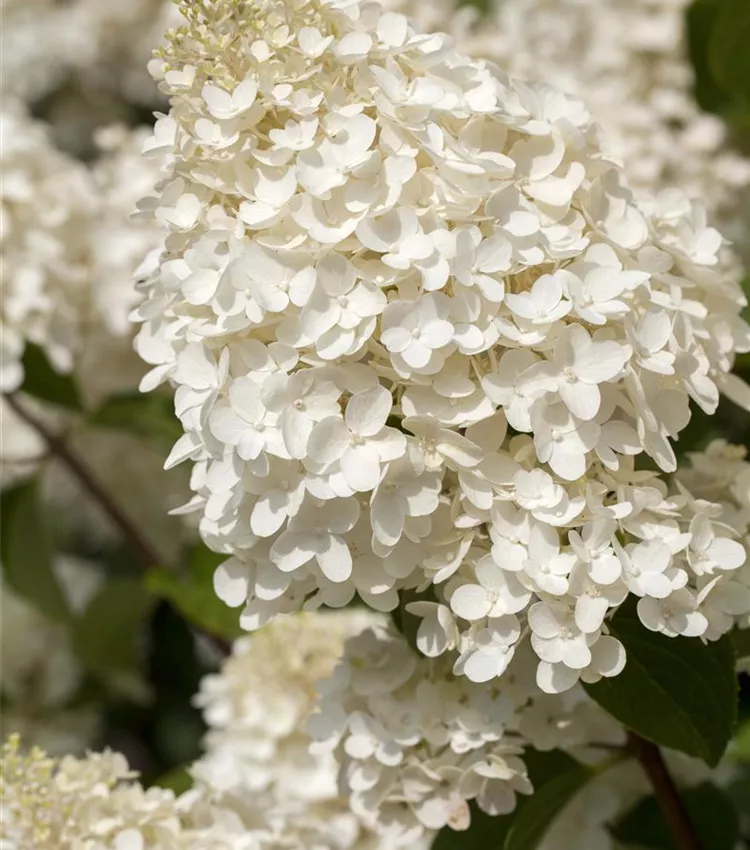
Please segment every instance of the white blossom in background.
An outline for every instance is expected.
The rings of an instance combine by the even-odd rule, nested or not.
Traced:
[[[27,341],[43,347],[54,369],[64,374],[79,370],[82,393],[91,401],[100,401],[104,394],[137,384],[142,368],[130,353],[131,328],[126,317],[139,298],[132,283],[138,268],[148,264],[148,255],[159,252],[164,238],[152,222],[131,219],[138,198],[158,181],[159,168],[137,155],[146,131],[112,127],[98,135],[102,155],[90,168],[57,150],[50,140],[47,125],[27,117],[19,103],[9,99],[4,103],[3,126],[0,246],[2,250],[2,334],[3,362],[0,385],[5,393],[16,389],[24,382],[21,360]],[[103,349],[110,367],[102,369]]]
[[[595,117],[607,130],[608,137],[630,169],[630,179],[646,190],[655,185],[678,185],[690,194],[705,198],[714,209],[750,179],[749,163],[723,150],[725,131],[719,118],[699,112],[692,91],[693,78],[685,41],[685,16],[689,0],[640,0],[635,3],[610,0],[597,4],[588,0],[512,2],[497,5],[497,31],[505,37],[499,53],[515,64],[517,71],[535,77],[559,73],[561,87],[585,97]],[[572,62],[577,53],[580,62]]]
[[[750,161],[730,149],[723,119],[700,110],[693,92],[694,77],[688,51],[685,20],[690,0],[504,0],[495,4],[490,21],[476,28],[472,46],[510,71],[524,78],[550,80],[563,89],[583,98],[596,121],[605,128],[607,148],[622,160],[631,183],[640,191],[651,192],[674,185],[706,203],[710,213],[747,259],[743,244],[747,226],[747,209],[742,200],[750,183]]]
[[[364,609],[344,612],[306,613],[280,619],[253,635],[237,641],[219,673],[205,677],[194,702],[202,708],[209,730],[204,741],[205,753],[189,770],[197,785],[187,798],[192,801],[194,820],[208,807],[233,812],[247,833],[252,833],[263,848],[320,848],[324,850],[387,850],[391,845],[364,829],[337,790],[337,766],[330,753],[311,753],[306,724],[316,702],[316,682],[329,676],[342,654],[345,640],[381,619]]]
[[[140,149],[149,133],[144,127],[130,129],[117,124],[97,132],[96,140],[101,154],[89,168],[99,202],[96,216],[89,224],[88,304],[95,317],[89,324],[75,363],[75,377],[86,404],[91,410],[115,394],[134,392],[143,374],[143,363],[133,350],[133,329],[127,317],[139,297],[133,281],[153,267],[164,242],[161,229],[152,221],[133,216],[139,196],[150,190],[159,178],[158,164],[140,157]],[[174,557],[185,534],[184,526],[164,512],[181,504],[188,489],[186,475],[164,475],[161,451],[138,435],[83,427],[68,431],[69,447],[105,477],[107,485],[131,520],[166,559]],[[70,522],[107,538],[113,531],[107,521],[77,488],[77,483],[64,470],[52,463],[45,478],[45,490],[54,504],[67,513]],[[127,465],[120,462],[127,455]]]
[[[447,3],[421,4],[403,0],[386,5],[414,17],[424,31],[443,30],[452,32],[462,50],[488,59],[522,79],[549,81],[584,100],[594,119],[605,129],[604,146],[623,163],[631,185],[643,194],[678,185],[690,197],[700,198],[747,263],[744,237],[748,223],[747,188],[750,183],[750,161],[732,149],[723,119],[700,110],[693,91],[694,75],[688,49],[685,19],[691,0],[497,0],[484,17]]]
[[[361,821],[396,846],[412,847],[417,839],[429,839],[434,829],[466,830],[470,824],[468,801],[474,800],[480,809],[493,816],[514,811],[517,794],[533,793],[523,758],[529,746],[538,752],[562,751],[595,769],[596,774],[549,825],[541,846],[548,850],[571,846],[585,850],[613,850],[617,845],[608,829],[653,789],[637,760],[618,760],[615,753],[627,744],[626,730],[589,698],[580,685],[557,696],[540,692],[535,680],[533,656],[527,645],[515,654],[502,681],[478,684],[453,675],[444,661],[420,658],[392,627],[376,624],[347,641],[342,660],[329,679],[318,683],[319,703],[308,727],[315,741],[312,752],[334,753],[339,765],[339,786],[348,793],[351,808]],[[663,751],[671,774],[682,789],[708,781],[727,788],[739,774],[730,751],[717,769],[710,769],[702,761],[671,750]]]
[[[94,0],[73,0],[96,46],[94,61],[76,70],[86,84],[92,87],[95,96],[97,90],[115,93],[127,101],[146,106],[160,103],[161,99],[146,68],[154,47],[161,43],[165,30],[178,22],[179,17],[171,0],[132,0],[128,3],[116,4]]]
[[[192,460],[194,497],[185,509],[200,512],[200,532],[209,546],[231,557],[216,571],[216,589],[249,630],[303,606],[344,606],[357,594],[378,611],[394,610],[401,590],[430,588],[436,601],[412,609],[425,622],[418,645],[429,656],[450,655],[454,673],[478,682],[496,680],[528,637],[538,659],[537,686],[551,694],[619,673],[626,661],[622,645],[608,633],[607,618],[631,594],[647,627],[667,634],[719,637],[742,611],[709,629],[705,591],[736,580],[747,553],[716,508],[666,484],[658,474],[635,469],[636,455],[649,454],[664,473],[677,468],[671,444],[690,420],[690,400],[711,414],[722,392],[746,403],[748,388],[730,374],[735,352],[750,349],[750,331],[738,314],[746,299],[718,256],[724,239],[706,223],[702,205],[673,190],[641,203],[635,199],[620,168],[603,154],[583,104],[542,85],[514,82],[495,67],[455,54],[446,35],[417,35],[403,16],[361,4],[225,3],[182,5],[187,27],[170,35],[158,74],[172,104],[145,150],[172,163],[156,194],[140,206],[170,230],[158,271],[144,283],[137,349],[153,368],[141,385],[147,390],[169,380],[184,430],[166,465]],[[215,60],[210,70],[196,52],[196,43]]]
[[[17,99],[37,115],[42,117],[53,140],[64,151],[89,162],[100,154],[93,139],[97,130],[118,122],[133,124],[143,120],[148,110],[163,107],[163,101],[147,69],[152,50],[160,41],[164,30],[176,22],[177,13],[171,0],[131,0],[125,3],[111,3],[105,0],[0,0],[3,25],[0,40],[4,71],[0,85],[4,100]]]
[[[0,789],[2,793],[0,844],[8,850],[94,850],[263,850],[260,836],[246,830],[232,811],[203,805],[189,793],[177,799],[173,791],[155,786],[144,788],[122,754],[107,750],[101,753],[91,752],[81,759],[69,755],[59,759],[51,758],[37,746],[23,753],[18,736],[12,736],[5,745],[0,763]]]
[[[190,770],[194,777],[217,792],[231,796],[255,795],[266,792],[279,801],[291,796],[324,800],[336,797],[333,764],[310,755],[305,723],[315,704],[315,682],[329,675],[341,655],[346,638],[359,632],[377,617],[365,611],[300,614],[281,619],[253,635],[238,640],[218,673],[206,676],[194,701],[202,710],[209,729],[204,741],[206,753]]]
[[[728,444],[723,440],[713,440],[703,452],[692,452],[688,454],[689,465],[680,468],[676,476],[678,483],[688,491],[692,497],[721,506],[721,522],[731,529],[744,546],[746,552],[750,552],[750,464],[745,447]],[[716,582],[709,569],[700,579],[701,610],[707,619],[709,635],[719,635],[733,625],[750,629],[748,609],[750,602],[750,561],[746,560],[741,567],[730,574],[729,580]],[[693,560],[698,568],[714,559],[718,549],[725,545],[722,540],[707,535],[704,528],[699,528],[698,544],[691,547]]]
[[[76,655],[68,628],[44,615],[28,601],[20,596],[4,581],[1,586],[0,617],[0,693],[3,703],[1,725],[3,738],[14,733],[56,755],[83,752],[98,734],[100,722],[96,709],[86,705],[70,707],[83,681],[84,671]],[[57,557],[54,566],[58,581],[73,611],[80,612],[98,587],[100,577],[94,565],[66,557]]]
[[[84,847],[94,850],[174,850],[197,846],[186,843],[177,814],[173,792],[158,788],[144,789],[136,783],[124,757],[115,752],[91,753],[81,760],[69,755],[56,761],[37,748],[26,754],[21,753],[17,736],[5,744],[0,775],[3,817],[0,826],[0,839],[7,850],[73,850]]]
[[[2,208],[0,239],[3,260],[0,274],[2,346],[2,369],[0,373],[0,388],[4,392],[16,390],[23,381],[22,357],[27,340],[44,349],[53,366],[61,372],[71,372],[88,316],[88,234],[98,201],[86,167],[57,151],[50,142],[45,126],[26,117],[21,107],[9,99],[4,99],[2,118],[2,141],[0,159],[3,175],[0,197]]]
[[[105,96],[118,97],[147,105],[158,103],[158,94],[146,69],[153,47],[159,43],[164,29],[173,23],[176,17],[170,0],[132,0],[128,3],[114,4],[97,0],[72,0],[62,3],[51,0],[2,0],[3,29],[0,37],[4,66],[2,92],[18,96],[29,103],[54,94],[56,90],[72,83],[101,107]]]
[[[37,100],[59,85],[64,79],[70,66],[78,62],[92,61],[94,52],[89,31],[77,6],[74,12],[69,3],[62,7],[54,0],[2,0],[0,4],[3,20],[0,42],[2,48],[4,72],[2,82],[3,90],[29,101]]]
[[[471,823],[468,801],[475,800],[480,809],[493,816],[514,811],[517,796],[533,793],[523,758],[527,746],[542,751],[563,749],[594,762],[601,760],[603,749],[625,743],[623,730],[577,687],[563,695],[543,695],[535,684],[533,656],[525,646],[509,664],[508,672],[500,682],[478,683],[452,675],[449,662],[419,657],[393,629],[377,625],[348,640],[343,659],[328,680],[319,683],[320,703],[308,726],[315,741],[313,752],[334,753],[339,764],[340,785],[348,792],[351,809],[366,825],[397,846],[413,847],[415,842],[444,827],[465,831]],[[517,627],[513,616],[495,618],[493,628],[498,641]]]
[[[322,697],[318,712],[310,720],[310,732],[317,739],[316,750],[334,752],[340,765],[340,781],[348,793],[352,812],[398,846],[411,846],[428,831],[444,828],[466,829],[471,819],[467,800],[476,799],[481,809],[495,816],[513,811],[516,794],[530,794],[532,790],[521,755],[523,750],[520,739],[505,740],[505,728],[515,709],[513,700],[491,686],[474,685],[465,678],[451,679],[449,667],[419,659],[396,632],[368,630],[348,643],[345,656],[330,680],[321,684]]]
[[[154,263],[162,246],[163,236],[154,224],[134,215],[139,199],[152,190],[160,175],[155,163],[141,157],[141,148],[151,133],[147,127],[128,128],[122,125],[112,125],[97,132],[96,141],[102,155],[92,164],[91,169],[97,192],[101,199],[101,208],[90,234],[94,283],[93,296],[104,325],[105,332],[115,337],[128,336],[131,330],[127,315],[139,299],[132,282],[142,267],[149,268],[149,263]]]
[[[55,370],[73,376],[87,409],[93,409],[113,394],[135,391],[144,372],[143,363],[132,349],[132,329],[127,317],[138,299],[133,279],[153,266],[164,242],[161,228],[153,221],[132,218],[138,199],[158,181],[159,164],[139,156],[148,131],[114,126],[98,133],[100,157],[88,166],[59,152],[50,141],[47,126],[26,117],[20,105],[8,99],[3,111],[2,182],[0,193],[2,203],[0,336],[3,354],[0,386],[4,392],[19,390],[24,379],[22,359],[27,342],[42,346]],[[180,524],[165,516],[165,506],[176,507],[184,500],[187,485],[182,475],[164,477],[160,451],[124,434],[83,428],[69,412],[23,397],[23,407],[54,432],[66,431],[70,446],[103,475],[129,517],[164,551],[179,544]],[[45,447],[37,434],[2,402],[3,436],[0,459],[4,487],[44,466],[45,493],[74,526],[107,535],[112,531],[103,515],[95,511],[65,469],[46,461]],[[148,500],[144,498],[143,480],[151,481]],[[121,464],[123,450],[128,452],[129,464]]]

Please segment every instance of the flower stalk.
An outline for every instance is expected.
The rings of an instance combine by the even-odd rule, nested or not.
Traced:
[[[652,785],[656,799],[676,847],[680,850],[704,850],[701,840],[697,833],[675,783],[664,760],[659,747],[634,733],[629,733],[630,747]]]
[[[9,405],[22,420],[39,433],[47,445],[50,454],[60,460],[88,494],[99,506],[118,531],[137,557],[142,567],[147,569],[162,562],[160,554],[143,536],[107,491],[81,460],[69,448],[63,440],[52,432],[26,409],[14,392],[4,395]]]

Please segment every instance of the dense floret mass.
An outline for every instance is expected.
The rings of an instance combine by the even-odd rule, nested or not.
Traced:
[[[345,641],[368,627],[382,627],[382,617],[360,609],[343,612],[302,613],[280,618],[255,634],[236,641],[231,654],[217,674],[205,677],[195,703],[203,708],[209,731],[205,740],[205,755],[190,768],[196,784],[191,794],[193,811],[201,812],[206,806],[232,813],[246,834],[253,836],[263,850],[393,850],[393,843],[376,832],[372,818],[366,823],[351,810],[346,795],[339,791],[337,764],[330,750],[311,751],[311,741],[306,726],[316,704],[318,680],[329,678],[343,653]],[[414,850],[426,850],[433,833],[427,833],[410,845]]]
[[[470,800],[492,817],[514,811],[518,795],[529,795],[533,790],[524,756],[529,746],[543,752],[558,748],[585,755],[588,760],[598,762],[606,748],[624,743],[624,731],[588,698],[580,686],[561,696],[541,694],[534,680],[532,654],[528,648],[516,657],[501,682],[479,684],[453,674],[447,661],[420,658],[394,629],[378,624],[347,641],[344,657],[329,680],[320,683],[319,711],[310,718],[309,729],[315,741],[313,752],[336,753],[341,786],[349,796],[350,807],[362,822],[396,846],[405,847],[446,826],[457,831],[468,829],[471,821]]]
[[[3,846],[13,850],[25,850],[32,847],[38,850],[104,850],[111,847],[120,850],[174,850],[189,846],[180,842],[180,825],[176,812],[173,792],[158,788],[144,789],[136,783],[124,757],[115,752],[92,753],[81,759],[68,756],[56,761],[37,748],[26,754],[21,752],[19,739],[15,736],[5,746],[1,763],[0,783],[3,816],[0,830]]]
[[[622,670],[623,647],[607,633],[607,615],[633,593],[645,626],[669,635],[717,635],[705,602],[745,562],[745,549],[714,507],[636,467],[637,455],[648,454],[665,473],[677,468],[671,443],[690,420],[690,402],[713,413],[722,390],[744,402],[748,389],[730,373],[736,352],[750,347],[741,291],[719,260],[723,237],[708,225],[701,205],[673,190],[636,202],[620,167],[602,153],[596,129],[581,102],[543,86],[517,82],[493,65],[458,55],[447,35],[419,35],[404,16],[359,2],[221,2],[184,3],[185,26],[171,33],[158,73],[172,109],[158,121],[148,152],[168,156],[172,171],[142,208],[171,229],[159,269],[146,283],[137,348],[153,368],[142,384],[146,390],[168,380],[176,386],[176,409],[185,430],[168,461],[194,460],[192,508],[201,512],[200,530],[211,547],[232,557],[216,572],[216,588],[249,630],[303,605],[344,606],[357,594],[376,610],[391,611],[405,588],[422,594],[411,610],[424,620],[420,648],[429,655],[455,652],[454,671],[480,682],[500,676],[527,636],[539,658],[539,687],[554,692]]]

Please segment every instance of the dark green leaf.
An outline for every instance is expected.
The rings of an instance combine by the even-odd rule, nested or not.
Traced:
[[[69,617],[68,607],[53,570],[53,552],[36,481],[32,480],[2,492],[0,499],[0,559],[2,563],[4,580],[19,594],[27,599],[46,615],[59,621],[67,621]]]
[[[681,794],[685,807],[702,846],[709,850],[733,850],[739,835],[739,819],[733,804],[725,793],[708,782],[697,787],[685,790]],[[651,796],[641,801],[623,817],[612,829],[614,837],[624,844],[659,850],[680,850],[674,843],[655,797]]]
[[[152,784],[156,786],[174,791],[178,795],[182,794],[192,788],[193,780],[185,767],[179,767],[173,769],[157,778]]]
[[[532,796],[518,796],[515,810],[509,814],[492,817],[484,813],[472,801],[471,806],[471,824],[469,830],[460,832],[447,827],[439,831],[431,850],[533,850],[542,838],[556,816],[561,810],[594,774],[592,770],[561,751],[541,752],[527,750],[523,757],[526,763],[530,779],[535,789]]]
[[[742,815],[746,815],[748,811],[750,798],[750,752],[748,752],[748,761],[743,761],[734,766],[733,777],[729,785],[726,789],[726,793],[731,800],[736,810]]]
[[[731,143],[746,153],[750,150],[748,143],[750,136],[750,60],[745,48],[748,38],[748,3],[744,0],[695,0],[686,11],[686,31],[689,56],[693,69],[695,98],[701,108],[719,115],[726,123]]]
[[[750,627],[743,629],[734,629],[730,634],[737,660],[750,658]]]
[[[167,600],[190,622],[213,636],[229,639],[237,637],[243,633],[239,625],[239,616],[237,610],[230,608],[216,596],[213,586],[213,574],[216,567],[227,557],[211,552],[206,546],[198,545],[191,550],[187,571],[181,575],[166,569],[153,569],[147,574],[146,585],[150,592]]]
[[[694,89],[697,102],[704,110],[720,113],[731,104],[731,96],[715,78],[709,60],[709,52],[712,33],[723,0],[695,0],[686,10],[686,33],[688,50],[694,74]]]
[[[744,320],[750,322],[750,276],[745,276],[741,282],[741,287],[745,297],[748,302],[742,310],[741,315]]]
[[[535,788],[534,794],[524,800],[523,805],[518,808],[503,845],[504,850],[534,850],[540,842],[558,814],[596,773],[593,769],[570,758],[561,759],[562,753],[533,754],[528,753],[526,757],[530,777]],[[556,758],[553,763],[549,757]]]
[[[31,343],[27,343],[23,357],[24,381],[20,390],[41,400],[76,411],[81,411],[83,407],[79,391],[72,376],[60,374],[53,369],[43,349]]]
[[[670,638],[648,630],[639,622],[634,603],[629,603],[620,609],[610,623],[611,633],[622,642],[627,652],[627,663],[621,675],[585,686],[590,696],[619,721],[646,739],[700,758],[713,766],[718,763],[731,737],[737,714],[737,688],[734,653],[729,637],[706,644],[697,638]]]
[[[449,827],[445,827],[439,831],[432,845],[431,850],[500,850],[504,838],[510,826],[511,819],[509,815],[493,817],[480,810],[473,800],[470,804],[471,820],[469,829],[464,831],[456,831]]]
[[[109,580],[92,599],[83,614],[74,624],[74,644],[77,653],[83,662],[92,672],[107,677],[120,674],[135,675],[139,666],[145,619],[153,606],[153,600],[139,580],[126,578],[114,578]]]
[[[685,463],[685,457],[688,452],[696,452],[704,450],[713,440],[719,436],[716,418],[701,410],[695,403],[691,402],[691,417],[689,423],[680,433],[674,444],[674,448],[680,464]]]
[[[89,419],[89,424],[96,427],[123,431],[151,441],[162,446],[171,446],[184,433],[174,412],[173,402],[171,398],[157,394],[142,394],[135,392],[119,394],[108,399]]]
[[[750,4],[745,0],[722,0],[718,5],[717,16],[711,31],[709,47],[709,63],[714,77],[724,89],[739,98],[750,98],[750,28]]]
[[[733,740],[730,752],[733,760],[750,763],[750,719],[740,726]]]

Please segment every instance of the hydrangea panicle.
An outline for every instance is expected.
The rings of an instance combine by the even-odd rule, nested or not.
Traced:
[[[717,508],[663,477],[677,468],[672,443],[689,422],[691,402],[712,414],[722,391],[742,401],[745,386],[730,374],[736,352],[750,350],[750,330],[740,316],[745,296],[719,257],[724,243],[699,204],[674,191],[637,201],[620,166],[602,151],[599,132],[582,103],[547,86],[517,81],[492,64],[460,55],[447,35],[418,33],[404,16],[358,0],[231,0],[180,4],[186,24],[170,34],[154,70],[171,102],[146,150],[168,159],[168,174],[142,208],[170,229],[160,267],[144,284],[137,349],[152,368],[142,387],[172,382],[184,433],[167,462],[193,461],[191,510],[198,511],[205,542],[229,558],[216,572],[215,588],[250,630],[299,607],[346,606],[356,594],[378,611],[393,611],[405,589],[432,594],[415,605],[421,649],[476,683],[497,679],[530,643],[537,657],[537,686],[553,694],[621,672],[624,649],[608,632],[608,618],[629,595],[636,595],[644,626],[670,634],[716,638],[747,612],[739,602],[729,618],[708,620],[706,605],[726,582],[745,582],[745,546]],[[635,463],[645,453],[662,472],[644,471]]]

